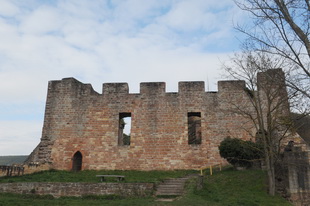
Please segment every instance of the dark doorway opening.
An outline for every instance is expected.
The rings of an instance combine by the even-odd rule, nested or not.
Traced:
[[[77,151],[74,155],[73,157],[72,170],[72,171],[77,172],[81,170],[82,168],[82,156],[81,152]]]

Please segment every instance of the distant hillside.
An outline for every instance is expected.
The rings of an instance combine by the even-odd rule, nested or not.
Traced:
[[[22,155],[18,156],[0,156],[0,165],[5,165],[20,164],[24,162],[28,156],[29,155]]]

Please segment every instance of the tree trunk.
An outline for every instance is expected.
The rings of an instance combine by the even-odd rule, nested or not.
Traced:
[[[273,159],[272,154],[268,154],[266,158],[266,163],[268,179],[268,191],[269,195],[270,195],[274,196],[275,194],[276,187],[275,184],[275,174],[274,157]]]

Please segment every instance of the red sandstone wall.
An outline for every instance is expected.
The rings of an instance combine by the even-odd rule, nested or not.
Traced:
[[[236,107],[247,108],[252,113],[248,95],[244,90],[244,81],[227,81],[219,82],[219,92],[205,93],[204,82],[180,82],[178,93],[165,93],[165,83],[141,83],[139,94],[129,94],[127,83],[115,83],[103,84],[103,94],[96,93],[89,84],[83,84],[72,78],[67,78],[60,81],[51,81],[49,85],[44,124],[41,141],[34,157],[40,162],[50,163],[53,168],[70,170],[72,166],[72,159],[75,152],[80,151],[83,157],[82,169],[112,169],[153,170],[196,169],[203,166],[216,164],[225,161],[219,157],[218,147],[221,141],[228,136],[250,140],[255,132],[249,120],[236,113]],[[202,142],[198,145],[188,145],[188,133],[187,116],[188,112],[201,112],[201,124]],[[130,112],[132,117],[131,136],[131,144],[127,146],[118,146],[119,113]]]
[[[152,170],[193,169],[208,165],[216,164],[222,161],[218,152],[218,146],[223,139],[228,136],[247,139],[251,138],[241,127],[247,121],[240,116],[232,113],[234,104],[244,105],[248,104],[248,98],[243,90],[243,81],[219,82],[219,93],[205,93],[203,82],[179,82],[179,93],[165,93],[165,83],[141,83],[140,94],[129,94],[127,84],[104,84],[102,95],[95,93],[89,85],[83,84],[71,78],[50,82],[49,87],[44,125],[42,138],[48,146],[42,149],[41,154],[47,161],[52,163],[53,168],[70,170],[72,166],[72,158],[75,152],[80,151],[83,156],[82,169],[119,169]],[[187,112],[201,112],[202,141],[200,145],[188,145]],[[130,146],[118,146],[118,128],[119,114],[123,112],[130,112],[132,116],[131,141]]]
[[[52,183],[52,182],[47,183],[43,182],[22,182],[18,183],[0,183],[0,193],[7,193],[26,194],[47,195],[51,195],[57,198],[63,196],[72,196],[95,195],[109,195],[113,194],[123,196],[148,196],[152,194],[154,190],[154,183],[72,183],[68,182],[66,183],[56,182]]]

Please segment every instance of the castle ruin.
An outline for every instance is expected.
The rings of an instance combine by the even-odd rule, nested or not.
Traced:
[[[251,141],[257,132],[249,120],[242,115],[231,111],[235,110],[235,105],[251,108],[249,94],[243,81],[218,81],[218,92],[205,92],[204,82],[179,82],[178,92],[165,92],[165,83],[161,82],[140,83],[140,93],[129,93],[128,83],[104,83],[102,94],[96,93],[90,84],[84,84],[73,78],[65,78],[59,81],[49,81],[45,115],[41,141],[26,162],[48,166],[48,168],[67,170],[103,169],[110,170],[157,170],[196,169],[209,165],[227,162],[220,157],[218,147],[221,141],[228,136]],[[124,135],[124,120],[127,116],[131,118],[131,128],[130,135]],[[258,75],[258,82],[264,82],[263,75]],[[282,74],[280,69],[273,71]]]

